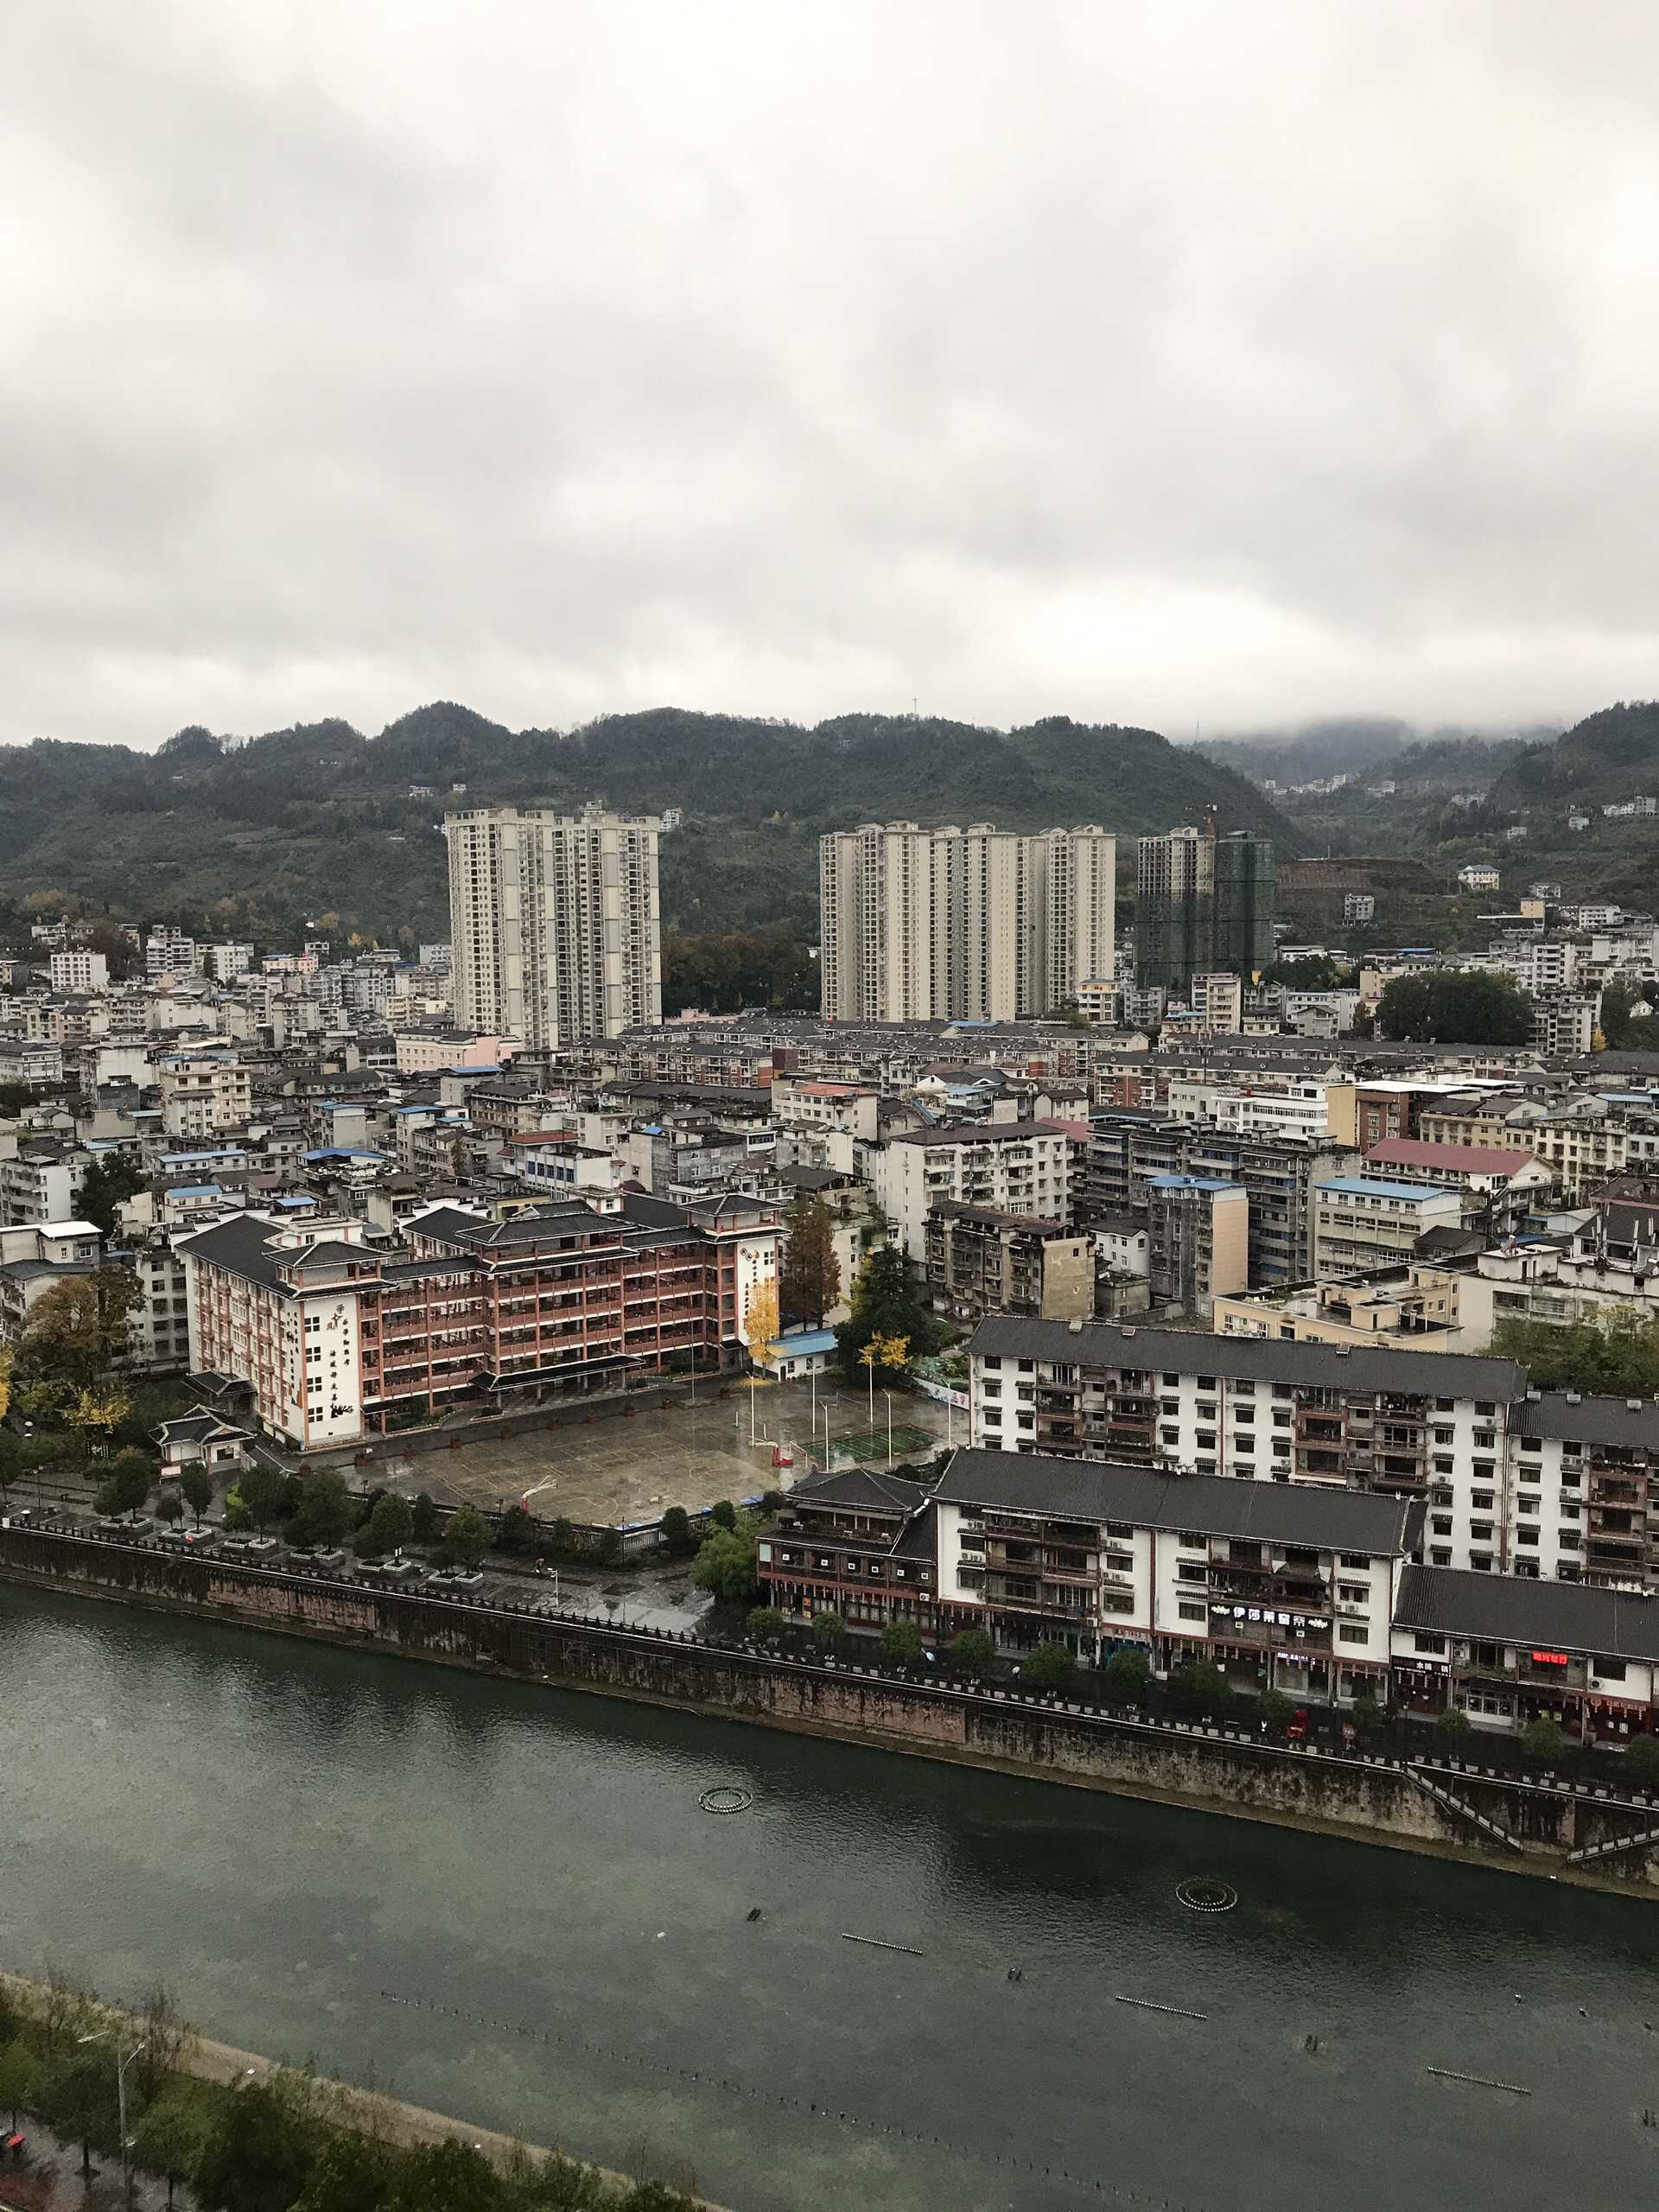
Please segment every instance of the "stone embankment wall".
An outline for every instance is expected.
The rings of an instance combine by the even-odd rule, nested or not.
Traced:
[[[24,1529],[0,1529],[0,1578],[341,1643],[429,1659],[1032,1776],[1413,1847],[1471,1854],[1491,1863],[1619,1885],[1659,1885],[1659,1807],[1602,1789],[1516,1780],[1457,1761],[1402,1762],[1274,1745],[1215,1727],[1111,1715],[1063,1700],[906,1680],[879,1668],[801,1660],[537,1613],[532,1607],[360,1586],[220,1561],[157,1547]],[[1652,1847],[1621,1848],[1653,1828]]]

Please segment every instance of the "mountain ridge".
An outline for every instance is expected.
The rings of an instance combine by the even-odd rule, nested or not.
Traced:
[[[0,749],[0,890],[16,899],[55,891],[125,919],[165,915],[271,942],[333,914],[341,929],[381,938],[442,936],[448,928],[444,855],[433,825],[444,807],[511,804],[571,809],[594,799],[628,813],[684,809],[685,826],[662,842],[664,924],[694,932],[775,927],[816,938],[817,836],[868,819],[992,820],[1015,830],[1094,820],[1126,838],[1175,827],[1215,804],[1222,829],[1255,830],[1286,851],[1300,849],[1296,830],[1245,777],[1148,730],[1051,717],[1006,731],[934,718],[848,714],[810,726],[667,708],[602,717],[570,731],[508,728],[455,702],[413,709],[371,738],[337,717],[237,740],[190,726],[151,753],[47,740]]]

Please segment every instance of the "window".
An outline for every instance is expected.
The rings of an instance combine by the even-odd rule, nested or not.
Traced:
[[[1421,1654],[1443,1656],[1446,1649],[1445,1637],[1438,1635],[1419,1632],[1414,1635],[1414,1646],[1415,1651]]]
[[[1166,1389],[1179,1389],[1180,1375],[1174,1373],[1165,1373],[1162,1377],[1163,1387]]]
[[[1341,1554],[1340,1564],[1344,1568],[1357,1570],[1369,1570],[1372,1562],[1368,1555],[1357,1554]]]
[[[1369,1630],[1365,1625],[1346,1623],[1338,1624],[1338,1641],[1352,1644],[1364,1644],[1369,1639]]]
[[[1207,1539],[1200,1533],[1190,1531],[1181,1531],[1177,1534],[1177,1548],[1193,1550],[1204,1550],[1207,1548]]]
[[[1181,1601],[1178,1606],[1179,1618],[1190,1622],[1204,1622],[1207,1618],[1205,1606],[1201,1603]]]
[[[1339,1583],[1338,1591],[1338,1599],[1346,1603],[1364,1605],[1369,1603],[1370,1586],[1365,1584]]]
[[[1621,1681],[1626,1679],[1627,1665],[1624,1661],[1596,1656],[1592,1662],[1592,1671],[1604,1681]]]
[[[1102,1609],[1103,1612],[1116,1614],[1133,1613],[1135,1601],[1130,1593],[1108,1591],[1103,1594]],[[1198,1614],[1202,1618],[1202,1608],[1198,1608]]]
[[[1452,1532],[1452,1518],[1449,1515],[1433,1516],[1432,1525],[1434,1535],[1449,1537]]]
[[[1135,1533],[1131,1524],[1107,1523],[1106,1535],[1113,1541],[1131,1541]]]
[[[1540,1540],[1539,1530],[1535,1527],[1524,1527],[1518,1529],[1516,1533],[1517,1542],[1522,1545],[1537,1546]]]
[[[1177,1575],[1179,1580],[1204,1582],[1207,1578],[1207,1567],[1204,1563],[1182,1560],[1177,1563]]]

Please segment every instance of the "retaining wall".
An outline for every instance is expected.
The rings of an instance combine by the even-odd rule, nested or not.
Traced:
[[[0,1529],[0,1578],[329,1641],[412,1656],[971,1764],[1416,1848],[1447,1852],[1601,1885],[1659,1886],[1655,1844],[1583,1864],[1578,1855],[1659,1827],[1659,1807],[1609,1791],[1484,1774],[1474,1763],[1394,1761],[1272,1745],[1211,1726],[1106,1714],[1063,1700],[906,1680],[888,1671],[696,1643],[657,1632],[543,1616],[524,1605],[366,1587],[178,1553],[156,1545],[26,1529]]]

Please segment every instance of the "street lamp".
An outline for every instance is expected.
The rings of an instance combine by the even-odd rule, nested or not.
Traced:
[[[149,2044],[149,2035],[142,2036],[124,2056],[120,2050],[119,2040],[114,2031],[104,2030],[79,2037],[77,2041],[82,2045],[104,2041],[113,2041],[116,2047],[120,2145],[121,2148],[124,2205],[131,2202],[131,2183],[130,2159],[130,2141],[127,2126],[125,2089],[125,2071],[131,2062]]]
[[[887,1402],[887,1468],[891,1472],[893,1465],[893,1424],[892,1404],[893,1393],[889,1390],[884,1390],[883,1395]]]

